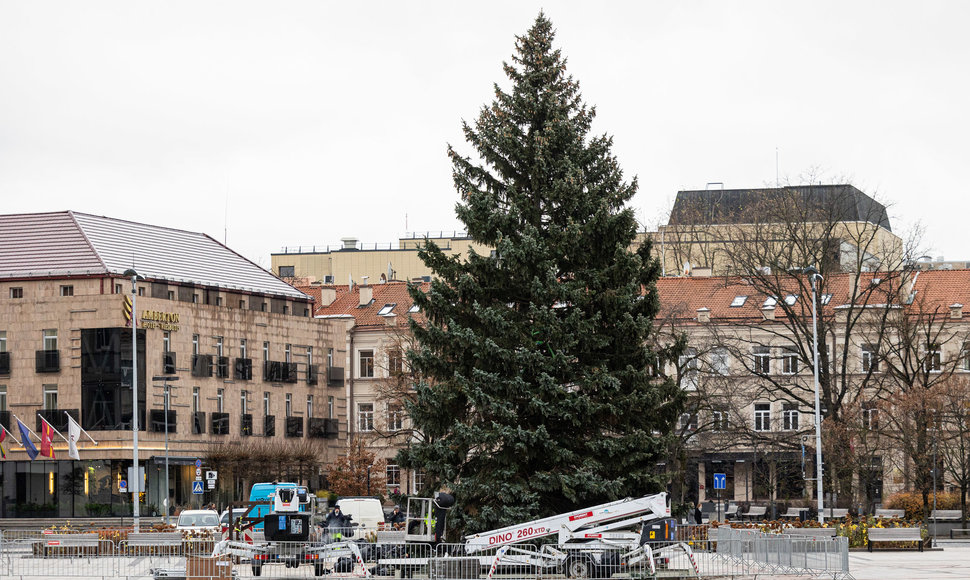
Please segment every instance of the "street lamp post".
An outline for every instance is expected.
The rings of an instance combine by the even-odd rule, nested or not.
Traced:
[[[137,292],[137,280],[139,276],[134,269],[129,269],[124,272],[124,276],[130,276],[132,283],[132,308],[131,315],[132,339],[132,422],[133,444],[133,463],[131,488],[133,500],[133,529],[134,533],[139,533],[140,517],[139,501],[142,484],[139,471],[138,444],[138,387],[137,376],[138,372],[137,363],[137,310],[136,306]]]
[[[167,525],[169,522],[169,514],[170,510],[169,505],[170,490],[169,469],[169,456],[168,417],[170,402],[170,382],[179,380],[177,376],[155,376],[152,381],[162,381],[164,388],[164,396],[165,437],[165,491],[166,497],[163,503],[164,513],[164,520]]]
[[[819,367],[818,344],[817,315],[817,280],[823,278],[814,267],[809,266],[803,269],[803,273],[808,275],[812,292],[813,349],[814,391],[815,432],[816,446],[816,479],[818,520],[820,524],[824,523],[823,476],[821,428],[820,396],[819,391]]]

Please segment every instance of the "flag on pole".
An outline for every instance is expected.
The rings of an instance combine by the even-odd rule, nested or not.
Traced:
[[[34,460],[37,456],[39,452],[29,438],[29,430],[18,418],[17,421],[21,436],[21,443],[31,460]]]
[[[74,419],[74,418],[68,415],[68,453],[69,457],[76,460],[80,460],[77,444],[81,434],[81,428]]]
[[[47,421],[41,417],[42,424],[41,435],[41,446],[40,455],[52,459],[56,459],[54,451],[52,447],[53,429]]]
[[[2,442],[5,440],[6,434],[6,430],[0,425],[0,459],[5,459],[6,457]]]

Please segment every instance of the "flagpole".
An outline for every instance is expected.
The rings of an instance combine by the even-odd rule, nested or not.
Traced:
[[[0,423],[0,429],[1,429],[8,435],[19,445],[23,446],[23,445],[16,437],[13,433]]]
[[[96,445],[99,445],[98,441],[94,440],[87,431],[82,428],[79,423],[75,420],[74,422],[77,424],[79,429],[80,429],[81,433],[88,437],[88,439]],[[66,411],[63,412],[72,420],[74,420],[72,416]]]
[[[38,412],[37,415],[51,430],[63,439],[65,443],[69,443],[68,439],[66,438],[55,428]]]
[[[19,419],[19,417],[12,413],[11,412],[11,416],[18,420],[19,423],[24,426],[25,429],[32,435],[40,440],[42,438],[41,437],[31,430],[27,425],[23,423],[23,421]]]

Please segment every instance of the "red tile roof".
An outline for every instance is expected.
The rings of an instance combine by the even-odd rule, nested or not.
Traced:
[[[336,286],[337,292],[336,300],[330,305],[317,307],[314,311],[316,316],[352,316],[355,320],[355,327],[387,327],[387,316],[379,314],[384,307],[394,303],[394,307],[388,312],[396,316],[396,326],[406,326],[410,317],[420,318],[420,313],[408,313],[413,304],[408,291],[408,282],[391,281],[383,284],[368,285],[372,292],[372,300],[365,306],[360,305],[360,285],[355,285],[352,291],[348,291],[347,286]],[[421,290],[426,293],[430,288],[430,283],[420,283]],[[302,288],[306,293],[314,287]]]
[[[712,321],[743,321],[760,320],[762,316],[761,310],[768,296],[756,290],[744,277],[669,277],[658,280],[657,285],[662,311],[665,315],[685,319],[695,319],[699,308],[709,308]],[[970,308],[970,270],[933,270],[920,272],[907,272],[909,282],[917,292],[915,303],[923,308],[941,308],[944,312],[951,304],[958,303]],[[829,276],[820,290],[823,294],[831,294],[830,300],[822,306],[822,313],[832,313],[836,307],[848,303],[853,274],[835,274]],[[800,296],[802,290],[793,279],[790,294],[798,295],[795,310],[810,312],[811,298]],[[880,273],[863,273],[859,278],[859,284],[871,284],[873,279],[880,278]],[[738,296],[748,296],[742,306],[730,306]],[[899,289],[898,272],[890,285],[894,289]],[[775,317],[783,316],[783,310],[776,306]],[[875,304],[879,299],[874,297],[868,301]]]

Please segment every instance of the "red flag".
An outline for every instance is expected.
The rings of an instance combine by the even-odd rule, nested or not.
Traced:
[[[53,431],[52,427],[42,418],[41,448],[40,455],[53,459],[55,459],[54,451],[52,447]]]
[[[0,459],[5,459],[5,451],[3,447],[2,443],[5,439],[6,435],[6,430],[0,425]]]

